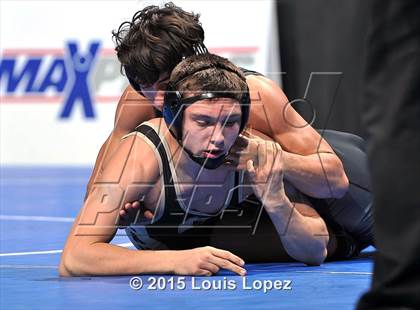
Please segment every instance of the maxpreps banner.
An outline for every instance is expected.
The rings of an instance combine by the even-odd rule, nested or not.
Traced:
[[[101,145],[112,130],[115,110],[119,97],[128,83],[119,72],[120,68],[114,52],[114,47],[111,37],[111,30],[117,29],[120,23],[131,18],[135,12],[150,4],[161,5],[161,1],[2,1],[0,3],[0,102],[0,160],[2,165],[80,165],[93,163]],[[267,74],[276,79],[279,75],[273,73],[279,71],[271,54],[276,54],[276,33],[272,31],[274,20],[274,4],[270,1],[173,1],[187,11],[199,12],[206,36],[205,42],[210,51],[229,58],[238,65]]]

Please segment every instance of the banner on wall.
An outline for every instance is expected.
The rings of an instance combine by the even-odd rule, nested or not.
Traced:
[[[120,73],[120,66],[115,54],[110,30],[117,28],[122,21],[129,20],[136,11],[147,5],[164,3],[151,1],[83,1],[61,1],[57,3],[50,1],[1,1],[0,26],[1,49],[0,60],[0,159],[1,165],[92,165],[100,147],[112,130],[115,109],[120,96],[127,85],[127,81]],[[271,64],[276,33],[271,31],[274,20],[272,1],[233,1],[213,2],[173,1],[186,10],[201,14],[201,19],[206,35],[205,42],[210,51],[228,58],[238,65],[268,74],[280,71]],[[223,10],[219,9],[223,2]]]

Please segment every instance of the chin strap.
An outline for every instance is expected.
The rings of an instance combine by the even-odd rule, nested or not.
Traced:
[[[221,166],[226,160],[227,154],[222,155],[216,158],[206,158],[199,156],[195,155],[182,144],[182,140],[180,139],[176,133],[174,133],[172,129],[169,129],[169,131],[172,136],[178,143],[181,146],[182,150],[186,152],[190,158],[192,160],[206,169],[208,169],[212,170],[217,168]]]
[[[222,155],[216,158],[206,158],[199,156],[195,155],[190,151],[187,148],[183,147],[181,143],[180,144],[185,152],[187,153],[191,160],[202,166],[206,169],[208,169],[212,170],[217,168],[221,166],[225,161],[227,154]]]

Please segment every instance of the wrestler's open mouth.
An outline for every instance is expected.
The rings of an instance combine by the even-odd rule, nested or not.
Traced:
[[[202,152],[202,157],[211,158],[211,159],[220,157],[221,156],[225,153],[224,152],[223,150],[206,150]]]

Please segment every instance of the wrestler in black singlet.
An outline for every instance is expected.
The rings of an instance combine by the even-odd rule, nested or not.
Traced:
[[[214,217],[202,217],[186,213],[179,205],[172,176],[167,153],[159,136],[152,127],[143,124],[136,129],[155,145],[162,163],[162,173],[165,186],[165,204],[164,209],[158,220],[151,223],[145,222],[132,225],[126,229],[127,234],[135,246],[140,249],[172,249],[177,250],[209,245],[229,250],[249,262],[285,261],[288,257],[283,248],[277,232],[268,215],[257,198],[253,195],[239,203],[238,187],[240,174],[236,173],[234,191],[229,205],[226,210]],[[372,213],[370,199],[369,187],[363,174],[364,168],[362,159],[365,154],[361,151],[363,146],[359,137],[339,132],[327,131],[324,136],[333,147],[342,159],[350,179],[354,177],[348,193],[341,199],[314,199],[302,194],[289,193],[286,185],[286,193],[291,201],[310,202],[326,222],[331,232],[337,235],[338,249],[330,259],[339,259],[353,257],[363,248],[373,243],[372,238]]]
[[[287,256],[282,246],[276,230],[269,217],[255,196],[251,196],[239,204],[238,192],[237,188],[239,177],[238,173],[235,178],[235,187],[229,207],[219,217],[198,219],[196,214],[193,227],[179,232],[179,225],[190,222],[190,216],[179,206],[173,182],[166,152],[156,132],[146,125],[141,125],[136,129],[148,138],[156,147],[162,160],[165,189],[165,207],[162,215],[157,222],[139,227],[130,227],[125,230],[135,246],[141,249],[185,249],[208,245],[227,249],[249,261],[277,261]],[[329,143],[343,163],[344,168],[350,182],[349,191],[342,199],[316,199],[299,193],[298,197],[294,194],[286,193],[291,201],[309,202],[317,211],[326,222],[330,230],[337,237],[338,247],[336,252],[329,259],[339,259],[352,257],[365,247],[374,244],[372,231],[373,221],[373,212],[371,200],[370,186],[364,140],[357,136],[351,134],[329,130],[323,130],[319,133]],[[263,75],[257,72],[241,68],[245,76],[252,75]],[[161,112],[156,109],[156,117],[161,116]],[[232,243],[236,245],[236,250],[232,248]]]
[[[158,152],[162,165],[162,173],[164,184],[164,199],[165,203],[163,211],[158,220],[146,225],[135,225],[131,226],[126,229],[128,235],[136,247],[144,249],[162,249],[166,248],[175,249],[185,249],[200,246],[208,245],[211,228],[203,228],[204,225],[208,225],[213,220],[207,216],[202,216],[195,214],[186,214],[179,204],[171,171],[167,153],[161,139],[154,129],[146,124],[143,124],[135,129],[152,142]],[[238,205],[238,190],[234,189],[232,197],[231,204]],[[180,233],[180,224],[192,225],[200,225],[199,229],[192,228],[188,229],[183,229]],[[235,188],[237,188],[239,177],[239,173],[235,172]]]

